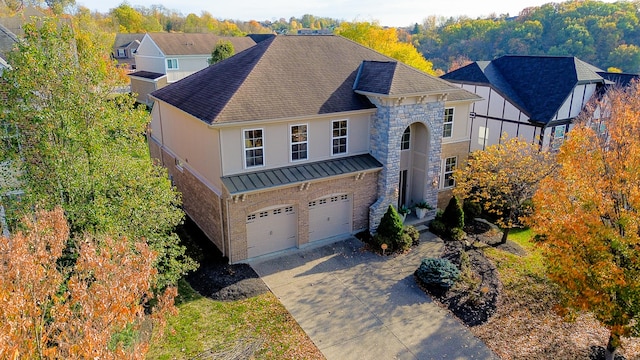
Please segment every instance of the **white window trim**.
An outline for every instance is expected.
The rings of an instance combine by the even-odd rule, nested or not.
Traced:
[[[410,126],[406,128],[401,138],[401,142],[400,147],[401,151],[406,151],[411,149],[411,131]],[[407,146],[406,150],[403,146],[405,142],[404,141],[404,136],[407,132],[407,130],[409,134],[409,138],[407,142],[406,142],[408,146]]]
[[[347,119],[340,119],[338,120],[332,120],[330,125],[331,137],[331,156],[341,156],[347,154],[348,154],[349,150],[348,151],[349,139],[348,141],[349,135],[349,120]],[[334,123],[338,122],[342,122],[342,121],[346,122],[346,135],[344,136],[333,137],[333,129]],[[333,147],[333,142],[335,139],[339,139],[341,138],[345,138],[345,152],[335,153],[334,154]]]
[[[264,167],[266,163],[265,144],[265,133],[264,128],[247,128],[242,130],[242,134],[243,156],[243,169],[252,169],[257,168]],[[258,147],[254,147],[248,148],[246,146],[246,132],[249,131],[258,131],[258,130],[262,132],[262,146]],[[262,165],[247,166],[247,150],[251,149],[262,149]]]
[[[169,70],[178,70],[179,68],[179,62],[177,58],[167,58],[165,62],[166,69]],[[175,67],[169,67],[169,62],[171,62],[174,61],[175,63]]]
[[[449,174],[453,174],[453,172],[458,165],[458,157],[456,156],[450,156],[452,157],[447,157],[442,160],[442,164],[441,185],[441,189],[450,189],[454,187],[455,187],[455,180],[453,185],[446,185],[446,175]],[[455,163],[453,171],[447,171],[446,167],[447,163],[447,160],[452,158],[455,159]]]
[[[308,124],[304,123],[302,124],[293,124],[289,126],[289,158],[291,162],[297,162],[307,160],[309,159],[309,148],[308,144],[309,134],[309,128]],[[298,126],[296,127],[305,126],[306,131],[305,129],[306,140],[304,141],[294,142],[292,139],[292,128]],[[293,159],[293,150],[292,148],[294,144],[306,144],[306,157],[303,159]]]
[[[566,136],[567,128],[567,124],[562,124],[564,125],[557,125],[552,128],[552,141],[551,148],[555,150],[558,150],[564,141]],[[559,137],[558,135],[558,129],[562,127],[562,132]]]
[[[443,120],[443,138],[448,138],[446,139],[453,137],[453,129],[454,125],[455,111],[453,107],[449,107],[444,109],[445,116]],[[450,124],[451,126],[451,131],[449,136],[444,136],[444,129],[446,124]],[[446,121],[447,117],[446,114],[447,110],[451,110],[451,121],[449,122]]]

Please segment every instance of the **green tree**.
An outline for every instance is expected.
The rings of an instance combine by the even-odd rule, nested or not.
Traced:
[[[590,312],[611,331],[607,347],[613,354],[620,345],[620,336],[640,336],[640,186],[640,86],[636,83],[626,89],[607,92],[607,101],[600,104],[606,119],[598,120],[589,119],[576,125],[561,148],[557,158],[559,169],[543,181],[533,199],[535,211],[528,221],[539,236],[547,259],[549,276],[561,287],[565,309]]]
[[[143,15],[135,9],[126,3],[122,3],[122,4],[115,8],[111,11],[111,15],[113,18],[115,23],[118,27],[118,32],[125,33],[140,33],[145,32],[145,19]]]
[[[537,144],[518,137],[508,139],[504,135],[500,143],[472,153],[466,167],[455,170],[454,177],[456,184],[454,195],[465,201],[479,202],[485,212],[496,217],[497,224],[503,228],[502,243],[506,242],[510,228],[522,225],[522,219],[530,212],[530,201],[538,186],[539,182],[551,172],[554,166],[553,154],[547,151],[541,151]]]
[[[108,234],[119,237],[143,238],[158,255],[156,266],[159,272],[158,286],[163,287],[176,281],[186,272],[194,268],[196,264],[184,254],[184,250],[173,230],[182,221],[183,213],[179,208],[180,198],[168,179],[166,171],[151,162],[144,135],[150,117],[144,109],[134,107],[133,96],[114,93],[123,79],[106,52],[95,46],[94,36],[76,28],[75,37],[71,27],[54,19],[43,19],[40,25],[29,24],[25,26],[25,39],[9,57],[12,68],[3,72],[4,88],[8,97],[2,112],[2,122],[18,129],[20,148],[0,144],[0,158],[11,159],[21,167],[21,181],[25,195],[19,204],[26,214],[33,208],[53,209],[56,205],[63,208],[70,224],[72,235],[79,236],[85,233]]]
[[[217,63],[234,55],[235,51],[233,44],[227,40],[220,40],[212,52],[211,56],[208,60],[209,66]]]

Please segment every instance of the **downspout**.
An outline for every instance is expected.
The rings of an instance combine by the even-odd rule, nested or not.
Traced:
[[[233,259],[231,257],[231,248],[230,225],[230,217],[229,215],[230,211],[229,204],[229,200],[228,198],[224,201],[226,201],[226,208],[227,228],[227,237],[229,253],[226,255],[229,257],[229,261],[230,263],[234,263]],[[224,236],[223,238],[223,244],[224,242]]]

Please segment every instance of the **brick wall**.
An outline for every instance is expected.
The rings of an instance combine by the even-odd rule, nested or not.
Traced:
[[[247,259],[247,244],[246,221],[247,215],[268,207],[279,205],[291,205],[295,207],[298,220],[298,246],[309,243],[309,216],[308,203],[313,200],[334,194],[346,193],[351,196],[353,208],[352,231],[356,232],[367,228],[369,223],[369,206],[376,201],[376,188],[378,180],[378,173],[366,173],[362,179],[356,180],[356,175],[328,180],[311,182],[307,188],[302,190],[299,185],[253,194],[246,195],[244,201],[239,197],[229,200],[225,200],[224,208],[229,211],[228,239],[231,239],[230,262],[237,262]],[[231,199],[230,195],[226,194],[225,199]]]

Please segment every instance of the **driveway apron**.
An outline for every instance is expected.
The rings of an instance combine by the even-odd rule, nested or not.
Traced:
[[[364,359],[499,359],[482,341],[473,336],[469,329],[446,310],[436,304],[416,285],[413,274],[424,257],[439,257],[443,249],[443,242],[429,232],[423,232],[419,246],[406,254],[390,256],[379,256],[363,249],[363,243],[354,238],[312,249],[304,250],[267,259],[253,261],[251,265],[322,352],[328,360]]]

